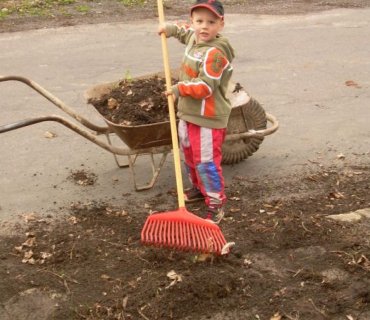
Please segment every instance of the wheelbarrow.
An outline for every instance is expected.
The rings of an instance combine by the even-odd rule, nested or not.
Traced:
[[[103,117],[106,126],[100,126],[91,122],[77,113],[69,106],[34,81],[25,77],[9,75],[11,76],[0,76],[0,82],[11,81],[19,81],[30,87],[76,121],[57,115],[49,115],[26,119],[13,123],[0,126],[0,134],[46,121],[53,121],[61,124],[109,152],[113,154],[116,163],[119,168],[130,168],[136,191],[146,190],[153,187],[162,169],[168,154],[172,151],[171,133],[169,121],[165,121],[152,124],[138,125],[126,125],[114,123]],[[247,158],[257,151],[265,136],[272,134],[278,129],[278,122],[274,116],[265,112],[261,105],[236,83],[231,83],[228,90],[228,95],[233,108],[230,116],[225,140],[222,151],[224,164],[235,164]],[[149,156],[151,165],[151,176],[148,182],[142,184],[138,184],[135,165],[138,156]],[[118,81],[96,85],[86,91],[85,96],[88,102],[99,99],[117,85]],[[114,135],[125,143],[125,147],[119,147],[113,144]],[[121,155],[128,159],[125,163],[121,163]],[[161,73],[147,75],[139,78],[152,77]],[[159,162],[155,160],[155,154],[160,156]],[[106,141],[99,137],[105,135]],[[94,106],[93,109],[102,117]]]

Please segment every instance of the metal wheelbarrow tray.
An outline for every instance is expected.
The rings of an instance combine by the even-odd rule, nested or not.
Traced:
[[[119,168],[129,167],[133,176],[134,186],[136,191],[144,190],[152,188],[156,181],[165,162],[167,156],[172,150],[171,134],[169,121],[160,122],[151,124],[133,126],[114,123],[105,118],[96,110],[104,120],[107,126],[99,126],[91,122],[77,113],[69,106],[34,81],[20,76],[0,76],[0,82],[11,81],[18,81],[27,85],[44,97],[75,120],[75,121],[56,115],[49,115],[26,119],[10,124],[0,125],[0,134],[42,122],[49,121],[58,122],[102,148],[112,153]],[[233,106],[228,125],[226,137],[222,152],[224,164],[235,164],[247,158],[257,151],[265,136],[274,133],[278,128],[278,123],[275,117],[265,112],[261,105],[236,84],[232,83],[229,88],[228,95]],[[138,186],[135,170],[136,157],[146,155],[151,158],[152,175],[149,182]],[[118,81],[95,86],[88,90],[85,95],[88,101],[100,98],[114,88]],[[120,138],[127,147],[119,147],[112,144],[112,134]],[[118,156],[127,156],[127,163],[121,165]],[[140,79],[161,74],[156,73],[134,79]],[[158,164],[153,157],[157,154],[161,156]],[[98,135],[105,135],[106,141],[102,140]],[[272,123],[267,129],[267,122]]]

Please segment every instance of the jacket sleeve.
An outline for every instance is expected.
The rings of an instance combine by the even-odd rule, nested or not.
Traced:
[[[205,57],[202,63],[200,63],[198,76],[188,81],[183,81],[179,82],[171,88],[173,92],[176,96],[191,97],[195,99],[204,99],[210,97],[213,93],[214,89],[220,85],[221,78],[223,74],[228,67],[230,63],[222,51],[213,47],[208,49],[205,55]]]
[[[194,32],[194,30],[187,24],[175,23],[177,24],[167,24],[165,25],[166,35],[168,37],[174,37],[178,39],[181,43],[186,44],[187,44],[190,38]]]

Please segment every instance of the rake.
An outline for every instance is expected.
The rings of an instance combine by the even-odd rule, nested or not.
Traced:
[[[153,214],[148,217],[141,232],[141,240],[143,244],[161,247],[166,247],[184,251],[193,251],[203,253],[212,253],[222,255],[222,250],[226,244],[225,238],[218,226],[207,220],[203,219],[188,211],[185,207],[183,184],[180,161],[180,153],[178,144],[174,102],[172,95],[168,95],[168,103],[175,171],[179,210]],[[161,39],[166,85],[167,90],[171,90],[171,77],[169,61],[166,35],[162,32]],[[164,23],[164,13],[162,0],[158,0],[157,4],[160,25]]]

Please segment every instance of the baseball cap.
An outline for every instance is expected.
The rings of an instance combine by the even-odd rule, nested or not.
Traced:
[[[217,16],[222,19],[224,18],[224,10],[223,6],[221,2],[217,0],[197,0],[194,5],[190,8],[190,12],[192,13],[194,9],[202,7],[205,8],[209,9],[211,11]]]

